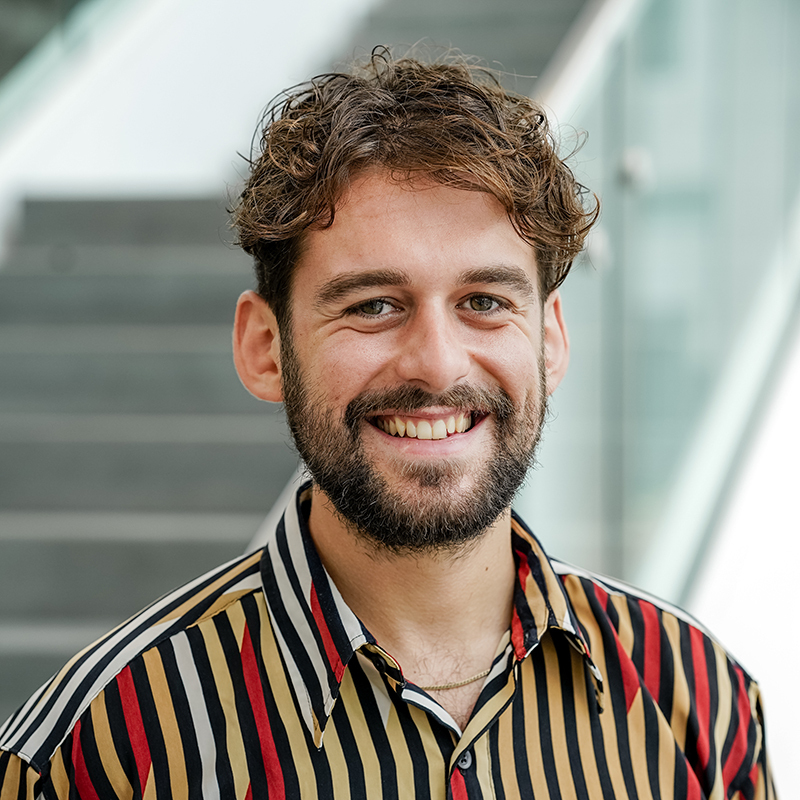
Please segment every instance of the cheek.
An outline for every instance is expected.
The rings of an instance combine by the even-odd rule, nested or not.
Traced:
[[[318,385],[324,388],[329,404],[335,406],[344,405],[365,389],[374,387],[374,383],[381,375],[387,363],[387,358],[375,341],[351,340],[347,337],[334,337],[311,349],[314,354],[309,360],[310,371]]]

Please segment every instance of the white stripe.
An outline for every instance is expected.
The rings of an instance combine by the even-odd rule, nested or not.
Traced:
[[[448,712],[441,706],[428,696],[412,689],[404,689],[401,694],[402,699],[408,702],[412,702],[417,705],[423,707],[443,724],[453,729],[460,737],[463,733],[458,725]]]
[[[220,797],[218,784],[215,771],[216,757],[216,747],[211,725],[199,677],[186,633],[182,631],[179,636],[174,637],[173,644],[179,674],[185,688],[200,753],[202,775],[203,797],[214,800]]]
[[[302,544],[295,500],[287,506],[284,518],[287,541],[290,551],[290,562],[296,571],[302,597],[298,598],[291,583],[282,557],[278,549],[276,533],[275,531],[266,546],[273,568],[278,591],[283,602],[285,611],[301,642],[307,643],[306,650],[313,666],[327,709],[333,702],[327,685],[326,666],[315,646],[313,632],[307,623],[302,603],[307,603],[306,599],[310,594],[311,578],[306,559],[302,549]],[[274,629],[297,697],[308,699],[308,709],[303,715],[312,734],[314,730],[313,720],[314,716],[309,694],[293,655],[281,633],[279,624],[273,616],[269,601],[267,603]],[[300,555],[291,552],[298,549],[298,543],[301,551]]]

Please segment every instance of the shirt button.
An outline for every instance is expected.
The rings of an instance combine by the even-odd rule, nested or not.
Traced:
[[[457,762],[458,768],[462,770],[468,770],[472,765],[473,760],[471,752],[468,750],[462,753]]]

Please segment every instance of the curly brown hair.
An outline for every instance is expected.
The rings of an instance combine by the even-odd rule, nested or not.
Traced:
[[[334,222],[337,204],[355,176],[375,166],[386,170],[398,181],[421,175],[447,186],[490,193],[502,204],[519,235],[535,248],[542,299],[562,283],[599,212],[597,201],[587,211],[582,200],[585,191],[556,151],[557,147],[542,110],[530,99],[504,90],[491,71],[472,65],[462,57],[427,64],[413,58],[394,59],[386,48],[376,48],[367,62],[354,65],[352,73],[327,73],[278,96],[263,115],[260,151],[250,159],[251,173],[232,215],[240,246],[254,257],[258,293],[270,304],[282,329],[287,322],[293,267],[300,255],[305,231],[311,226],[328,227]]]

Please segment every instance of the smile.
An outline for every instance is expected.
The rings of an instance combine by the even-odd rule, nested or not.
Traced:
[[[396,415],[386,415],[374,417],[370,420],[373,425],[388,434],[401,438],[414,438],[422,440],[440,440],[459,433],[463,433],[471,429],[476,422],[477,412],[460,412],[455,414],[438,418],[424,418]]]

